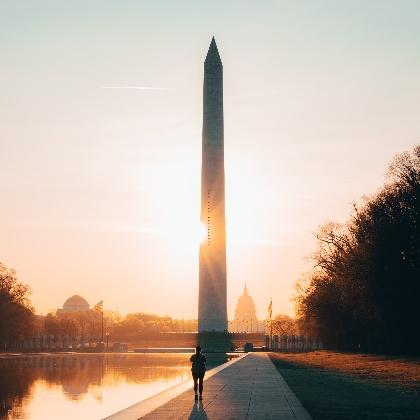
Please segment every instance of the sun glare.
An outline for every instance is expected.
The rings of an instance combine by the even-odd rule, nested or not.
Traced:
[[[205,226],[200,222],[200,171],[193,159],[187,159],[184,165],[175,164],[167,162],[164,166],[160,165],[143,167],[148,179],[153,180],[153,184],[150,184],[150,202],[153,216],[149,233],[157,237],[170,248],[175,255],[189,255],[198,252],[199,246],[206,238],[207,231]],[[243,181],[243,174],[249,172],[249,163],[243,161],[239,158],[235,158],[229,165],[229,176],[227,180],[226,197],[227,241],[230,246],[246,246],[257,243],[269,236],[269,232],[265,229],[268,224],[260,215],[264,214],[265,198],[268,194],[264,187],[264,180],[250,177],[245,185]],[[175,189],[167,187],[170,178],[170,185],[176,185]],[[251,194],[254,200],[247,200]]]
[[[206,237],[206,229],[204,225],[198,221],[196,222],[190,220],[188,221],[184,221],[184,223],[180,223],[165,227],[159,232],[161,237],[169,241],[176,237],[176,243],[178,247],[184,248],[189,250],[192,248],[198,248],[201,243],[205,241]]]
[[[149,233],[159,239],[164,246],[170,249],[174,256],[190,256],[198,252],[199,246],[206,238],[206,228],[200,221],[200,166],[193,160],[178,155],[179,159],[172,157],[175,162],[183,160],[184,165],[168,161],[163,165],[157,165],[143,166],[139,178],[154,180],[148,184],[148,201],[151,213]]]
[[[206,239],[207,235],[207,231],[206,227],[203,223],[199,223],[197,226],[196,233],[196,242],[200,244],[204,242]]]

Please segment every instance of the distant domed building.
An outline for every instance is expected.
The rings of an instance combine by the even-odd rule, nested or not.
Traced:
[[[247,287],[245,283],[244,292],[239,298],[236,307],[235,314],[235,318],[230,324],[230,330],[240,332],[256,332],[260,330],[260,326],[257,318],[255,305],[253,299],[248,293]]]
[[[78,295],[73,295],[65,301],[63,305],[63,309],[58,309],[57,313],[58,312],[76,312],[85,311],[89,310],[90,306],[88,302],[82,297]]]

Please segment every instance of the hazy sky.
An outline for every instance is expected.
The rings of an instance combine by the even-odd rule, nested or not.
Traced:
[[[352,201],[380,187],[387,165],[393,155],[420,142],[420,5],[418,1],[230,1],[75,1],[0,1],[0,260],[18,271],[19,278],[33,288],[33,302],[38,312],[62,306],[65,299],[76,292],[93,304],[103,298],[106,307],[124,312],[140,311],[196,318],[197,308],[203,63],[212,34],[216,39],[224,66],[228,252],[228,305],[230,318],[245,281],[255,301],[259,318],[265,318],[268,301],[272,295],[274,312],[292,313],[294,286],[315,243],[313,232],[328,219],[343,221],[349,216]]]

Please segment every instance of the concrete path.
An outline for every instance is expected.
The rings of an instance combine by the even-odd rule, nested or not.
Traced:
[[[204,382],[204,397],[202,402],[195,402],[193,392],[191,388],[184,392],[145,415],[139,410],[137,418],[149,420],[154,419],[190,419],[233,420],[250,419],[303,420],[310,420],[311,418],[272,363],[268,355],[263,353],[252,353],[213,375]],[[134,410],[130,413],[133,417]]]

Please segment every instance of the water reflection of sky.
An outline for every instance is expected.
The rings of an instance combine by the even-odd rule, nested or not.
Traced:
[[[58,419],[97,419],[102,418],[190,378],[189,354],[85,354],[81,355],[52,355],[24,356],[12,358],[0,358],[0,419],[28,419],[35,420]],[[220,356],[216,358],[209,357],[209,369],[227,360]]]

